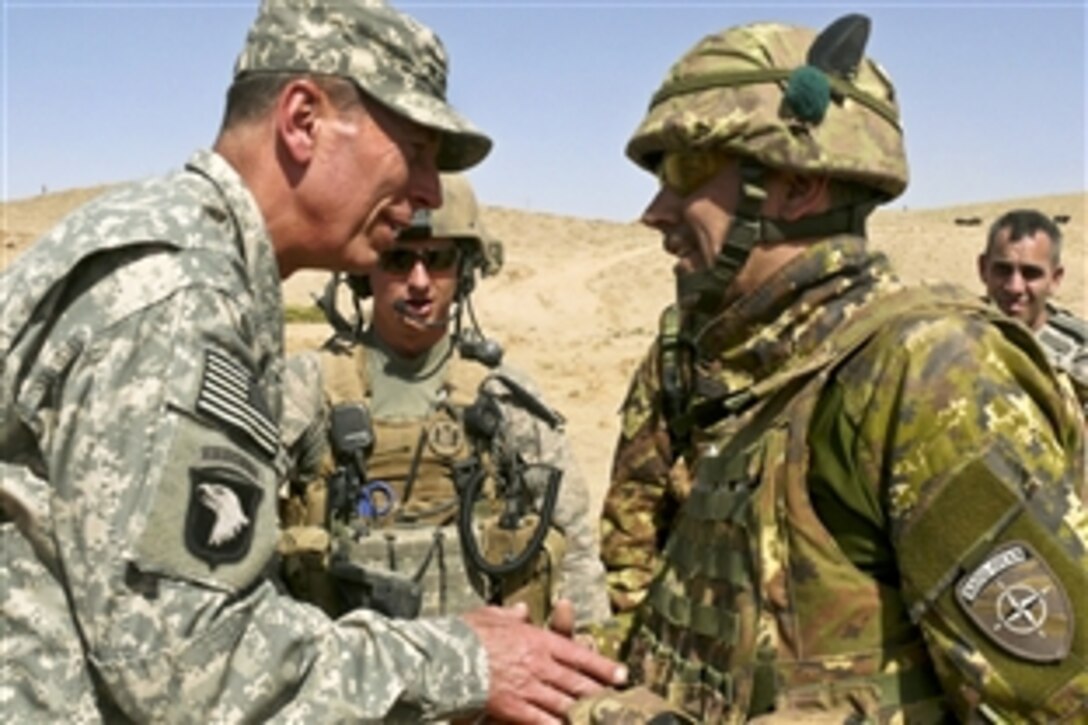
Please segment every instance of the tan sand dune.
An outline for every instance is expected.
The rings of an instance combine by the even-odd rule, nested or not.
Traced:
[[[530,373],[542,386],[551,404],[567,416],[569,432],[591,486],[595,508],[604,492],[618,421],[615,413],[623,397],[629,375],[654,337],[658,312],[673,296],[671,261],[661,249],[658,235],[642,226],[485,207],[485,224],[505,242],[506,264],[499,276],[479,283],[476,296],[476,312],[487,334],[504,343],[508,361]],[[875,245],[890,255],[906,281],[946,280],[980,292],[974,265],[989,223],[1003,211],[1013,207],[1035,207],[1051,215],[1066,214],[1072,219],[1064,225],[1066,278],[1057,300],[1083,316],[1088,316],[1085,279],[1088,260],[1083,221],[1088,210],[1088,193],[1002,201],[930,210],[885,209],[874,215],[869,231]],[[5,265],[61,216],[105,187],[62,192],[0,205],[3,232],[0,260]],[[285,283],[285,299],[288,305],[308,305],[328,277],[325,273],[301,272]],[[319,344],[327,334],[321,325],[292,325],[287,332],[290,349]],[[958,226],[956,218],[980,218],[978,226]]]

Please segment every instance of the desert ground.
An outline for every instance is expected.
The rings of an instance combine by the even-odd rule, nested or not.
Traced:
[[[566,415],[568,432],[589,484],[595,511],[607,486],[611,455],[618,429],[617,410],[624,395],[628,379],[655,334],[658,313],[674,295],[670,258],[662,251],[658,234],[638,224],[575,218],[486,206],[483,219],[490,233],[504,241],[506,263],[500,274],[477,285],[475,309],[486,334],[502,342],[508,362],[533,375],[552,406]],[[906,281],[939,280],[959,283],[979,293],[975,261],[983,244],[988,224],[1004,211],[1016,207],[1033,207],[1051,215],[1067,215],[1071,218],[1063,226],[1066,275],[1056,301],[1088,318],[1088,259],[1084,223],[1088,202],[1088,192],[1057,196],[1007,200],[938,209],[912,210],[889,208],[876,212],[870,224],[870,236],[876,248],[887,252]],[[104,190],[100,187],[59,192],[0,204],[0,267],[4,267],[63,215]],[[326,282],[326,273],[299,272],[285,282],[285,303],[305,307]],[[286,340],[290,350],[318,344],[328,335],[325,326],[315,324],[290,324]],[[955,220],[978,219],[977,225],[958,225]]]

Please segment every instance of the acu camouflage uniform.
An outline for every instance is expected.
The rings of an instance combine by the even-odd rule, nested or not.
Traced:
[[[0,694],[5,713],[17,720],[95,721],[99,719],[149,721],[302,719],[319,721],[446,714],[481,706],[487,694],[486,656],[469,627],[456,619],[402,622],[359,610],[335,622],[316,609],[280,594],[266,576],[278,538],[276,492],[288,460],[278,441],[283,375],[282,302],[278,272],[256,203],[225,160],[202,152],[181,173],[100,199],[69,218],[11,266],[0,280],[3,310],[3,503],[2,546],[3,672]],[[232,513],[215,505],[216,494],[241,507]],[[216,534],[223,522],[238,530]]]
[[[333,621],[317,609],[282,595],[268,577],[278,537],[276,494],[288,460],[279,440],[283,372],[283,322],[279,272],[258,204],[228,162],[212,152],[199,152],[180,172],[99,198],[63,221],[0,275],[0,550],[5,558],[0,573],[0,708],[11,722],[315,722],[397,720],[409,722],[478,710],[487,699],[487,655],[469,626],[457,618],[395,622],[363,610]],[[484,155],[489,142],[444,106],[446,55],[433,33],[380,3],[335,3],[299,0],[264,4],[236,71],[313,70],[317,62],[331,64],[327,71],[352,78],[378,98],[398,98],[396,109],[445,133],[445,168],[459,169]],[[354,34],[377,30],[362,48]]]
[[[479,605],[494,594],[505,603],[526,600],[536,621],[543,621],[556,593],[573,601],[579,625],[605,619],[609,613],[595,532],[588,522],[588,489],[562,431],[525,406],[498,378],[504,375],[536,396],[535,386],[521,373],[505,365],[493,371],[452,351],[449,336],[417,360],[404,360],[385,347],[370,328],[355,345],[335,340],[320,350],[293,356],[289,361],[289,412],[284,428],[285,440],[299,461],[288,500],[284,501],[286,577],[295,595],[338,614],[345,604],[338,590],[346,584],[328,575],[329,550],[340,548],[351,561],[371,572],[388,572],[391,566],[422,584],[422,615],[457,613]],[[455,523],[460,503],[453,470],[474,452],[463,422],[464,410],[476,400],[479,389],[495,397],[512,444],[527,464],[551,466],[562,473],[552,523],[555,531],[545,539],[544,552],[522,570],[503,578],[498,590],[466,561]],[[338,523],[330,540],[326,507],[327,481],[337,467],[330,449],[328,423],[332,404],[360,402],[368,409],[374,428],[374,447],[367,457],[366,476],[389,484],[394,492],[393,506],[385,515],[349,527]],[[497,560],[494,547],[512,546],[508,553],[516,555],[531,532],[532,519],[512,541],[494,526],[496,511],[478,510],[475,520],[485,527],[475,535],[488,561]],[[412,476],[411,500],[404,501],[406,481]]]
[[[1084,414],[1088,418],[1088,323],[1074,315],[1069,311],[1048,304],[1048,315],[1046,325],[1035,334],[1051,363],[1063,376],[1063,380],[1067,381],[1079,403]]]
[[[700,721],[941,721],[952,717],[1050,721],[1083,717],[1088,700],[1088,519],[1083,504],[1083,438],[1075,413],[1030,335],[1021,327],[953,288],[902,289],[882,256],[868,251],[863,237],[845,234],[815,243],[753,292],[708,317],[683,313],[680,355],[665,334],[639,367],[627,398],[612,487],[605,500],[602,546],[614,606],[626,614],[597,632],[605,648],[618,641],[638,689],[579,703],[574,721],[623,722],[641,709],[674,709]],[[709,37],[677,64],[666,81],[695,90],[654,105],[628,150],[637,161],[654,144],[689,145],[709,116],[741,130],[720,135],[746,155],[745,138],[770,139],[760,121],[778,125],[782,88],[753,79],[762,67],[797,68],[814,35],[800,29],[756,24]],[[890,99],[890,83],[867,61],[853,81],[878,99]],[[772,155],[798,153],[774,138],[756,157],[771,168],[804,166]],[[688,392],[680,407],[664,392],[677,386]],[[850,99],[827,110],[834,129],[836,114],[852,108]],[[905,168],[876,178],[905,182]],[[789,132],[803,149],[807,133]],[[828,162],[829,155],[811,159],[812,169]],[[896,157],[895,145],[877,158]]]

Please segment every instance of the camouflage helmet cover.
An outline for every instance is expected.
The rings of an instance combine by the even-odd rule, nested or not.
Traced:
[[[732,28],[703,39],[673,65],[653,99],[648,112],[627,145],[626,153],[635,163],[653,173],[665,151],[717,150],[754,159],[772,169],[823,174],[856,182],[876,190],[886,201],[899,195],[907,185],[908,171],[895,93],[890,78],[878,64],[865,57],[850,78],[830,78],[833,99],[820,123],[800,121],[785,100],[790,73],[806,65],[806,55],[817,34],[809,29],[774,23],[758,23]]]
[[[408,241],[433,238],[454,240],[469,246],[471,253],[477,255],[476,263],[484,276],[490,276],[498,272],[503,263],[502,242],[490,236],[484,227],[477,198],[467,178],[463,174],[445,173],[440,175],[443,203],[437,210],[420,209],[415,212],[411,225],[400,234],[399,241]]]
[[[370,96],[393,111],[439,133],[441,140],[437,162],[440,170],[459,171],[475,165],[489,153],[492,141],[450,106],[446,99],[448,60],[442,42],[431,29],[379,0],[263,0],[234,68],[235,78],[254,72],[299,72],[334,75],[352,80]]]

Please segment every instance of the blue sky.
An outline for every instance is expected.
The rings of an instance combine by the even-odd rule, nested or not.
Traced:
[[[821,27],[846,12],[866,12],[874,21],[868,50],[893,76],[901,101],[912,175],[910,189],[893,205],[920,208],[1080,191],[1086,189],[1086,8],[1081,2],[831,2],[394,2],[439,32],[451,56],[450,100],[496,140],[496,149],[470,176],[484,203],[570,215],[619,220],[635,219],[654,190],[654,181],[625,159],[623,149],[669,65],[703,36],[739,22],[774,19]],[[0,198],[17,199],[47,191],[146,177],[179,166],[194,149],[212,144],[232,66],[254,12],[257,0],[214,2],[0,0]]]

